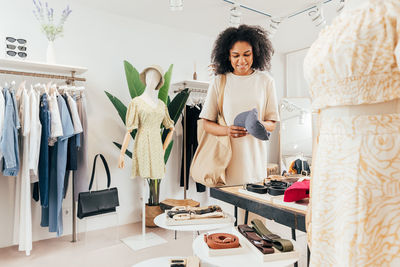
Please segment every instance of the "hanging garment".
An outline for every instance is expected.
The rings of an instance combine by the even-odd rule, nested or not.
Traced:
[[[77,134],[82,132],[83,130],[81,122],[78,111],[76,100],[72,96],[67,93],[64,96],[67,102],[72,119],[74,127],[74,133]]]
[[[29,168],[31,183],[38,181],[38,166],[39,160],[41,132],[42,128],[40,121],[39,114],[39,105],[40,97],[38,92],[36,92],[32,87],[29,91],[30,113],[30,122],[29,145]]]
[[[74,135],[70,137],[68,141],[67,158],[67,163],[65,176],[64,183],[64,190],[63,195],[65,199],[68,188],[70,173],[71,170],[77,170],[77,158],[78,148],[76,139],[80,136],[79,135],[76,131],[75,125],[79,124],[80,129],[82,129],[79,117],[79,115],[80,114],[76,114],[75,118],[75,124],[74,121],[74,117],[72,113],[73,106],[75,103],[75,108],[74,108],[76,112],[77,113],[77,110],[75,101],[71,98],[72,102],[67,100],[71,97],[68,94],[64,94],[63,97],[67,105],[68,111],[70,115],[74,125]]]
[[[5,110],[5,101],[3,92],[4,92],[2,87],[0,86],[0,120],[0,141],[2,136],[3,131]],[[3,156],[3,154],[0,146],[0,161]]]
[[[20,133],[21,133],[19,140],[21,155],[21,170],[17,179],[17,188],[21,188],[16,190],[16,196],[19,200],[19,221],[16,225],[19,227],[18,242],[20,251],[25,251],[28,256],[32,248],[32,228],[31,205],[31,188],[29,168],[29,149],[30,141],[29,137],[31,124],[30,96],[28,95],[27,91],[24,87],[19,89],[18,103],[19,109],[19,115],[21,123]]]
[[[78,199],[78,194],[87,190],[89,173],[88,172],[88,125],[86,103],[86,98],[83,92],[81,92],[81,96],[77,96],[77,108],[83,131],[83,132],[77,135],[77,146],[80,147],[77,154],[77,169],[74,173],[74,200],[77,201]]]
[[[49,226],[49,232],[56,232],[59,237],[63,232],[62,209],[62,205],[64,186],[64,181],[66,168],[67,158],[68,138],[72,136],[74,132],[73,124],[65,101],[62,96],[58,95],[57,98],[58,109],[59,109],[62,126],[62,130],[64,135],[57,138],[57,141],[54,146],[50,148],[50,176],[49,199],[49,209],[42,208],[42,226]]]
[[[321,109],[320,128],[314,153],[311,186],[311,223],[308,232],[311,248],[310,266],[400,266],[400,176],[400,71],[399,67],[400,51],[400,0],[370,0],[356,9],[344,11],[327,27],[321,31],[318,38],[310,48],[304,62],[304,73],[309,84],[313,109]],[[380,110],[372,108],[379,106]]]
[[[20,162],[19,160],[18,133],[17,132],[20,127],[20,122],[18,116],[17,105],[14,92],[13,90],[9,90],[6,88],[4,89],[5,103],[5,107],[4,122],[2,138],[0,142],[1,149],[3,153],[3,158],[2,171],[4,176],[15,176],[18,174]]]
[[[139,97],[134,97],[130,103],[126,115],[126,126],[128,131],[130,132],[135,129],[138,129],[135,140],[132,156],[132,173],[131,178],[138,176],[143,178],[162,179],[165,174],[165,170],[163,146],[161,142],[160,129],[161,122],[166,129],[173,127],[174,123],[170,118],[167,107],[164,102],[158,99],[158,103],[156,107],[152,107]]]
[[[252,74],[244,76],[236,75],[230,72],[226,74],[226,84],[224,93],[223,114],[227,125],[233,125],[235,117],[242,112],[257,108],[259,117],[258,119],[263,121],[268,120],[279,121],[279,117],[275,86],[273,78],[266,73],[255,70]],[[229,185],[236,185],[248,183],[256,183],[261,181],[267,177],[267,172],[268,152],[267,150],[268,142],[258,139],[250,135],[238,138],[230,138],[232,151],[232,158],[226,170],[226,183]],[[218,95],[217,97],[218,87],[221,78],[219,74],[214,80],[210,86],[200,117],[212,121],[217,121]]]
[[[189,173],[191,162],[198,145],[197,136],[197,121],[199,117],[201,110],[201,104],[198,109],[196,106],[190,106],[186,105],[186,117],[187,115],[186,121],[187,127],[182,129],[185,133],[186,137],[186,147],[182,143],[182,158],[181,171],[180,186],[183,187],[184,185],[184,177],[183,173],[184,169],[184,150],[186,149],[186,190],[189,186]],[[197,192],[204,192],[206,189],[206,187],[200,183],[196,183],[196,188]],[[182,118],[182,127],[184,127],[184,121]]]
[[[38,172],[39,176],[39,190],[37,189],[38,187],[37,183],[35,184],[34,189],[34,198],[36,201],[39,197],[39,191],[40,193],[40,200],[41,206],[46,208],[48,207],[49,191],[49,153],[48,140],[50,136],[50,130],[51,120],[48,102],[48,94],[43,94],[40,99],[40,105],[39,114],[40,122],[42,126],[40,145],[39,162]]]
[[[50,125],[51,133],[49,143],[50,146],[53,146],[55,142],[56,142],[58,137],[63,136],[63,130],[59,109],[57,102],[57,97],[55,93],[48,97],[49,108],[51,116],[51,127]]]

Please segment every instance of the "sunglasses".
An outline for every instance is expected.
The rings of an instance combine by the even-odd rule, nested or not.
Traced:
[[[27,41],[24,39],[18,39],[11,37],[6,37],[6,41],[13,43],[16,41],[20,44],[26,44]]]
[[[23,58],[27,57],[27,53],[23,52],[17,52],[9,50],[5,52],[7,53],[6,54],[10,56],[14,56],[18,55],[19,57]]]
[[[11,49],[13,50],[17,48],[17,47],[16,45],[8,44],[6,45],[7,49]],[[21,51],[26,51],[26,47],[24,46],[18,46],[18,49]]]

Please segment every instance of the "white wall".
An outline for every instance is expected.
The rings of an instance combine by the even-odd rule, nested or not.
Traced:
[[[118,209],[119,223],[123,224],[139,221],[141,217],[140,199],[142,184],[140,179],[130,180],[130,164],[128,158],[125,169],[121,170],[116,167],[119,151],[112,143],[112,141],[122,142],[125,129],[114,108],[104,93],[104,89],[118,97],[126,104],[130,101],[122,60],[129,60],[139,71],[151,64],[159,64],[166,70],[170,64],[174,63],[173,82],[191,78],[193,70],[193,61],[197,63],[198,80],[208,80],[207,68],[214,39],[193,33],[181,31],[161,25],[150,24],[136,19],[118,16],[81,6],[74,1],[73,12],[66,22],[64,36],[55,41],[55,47],[58,64],[81,66],[90,69],[83,76],[88,79],[85,84],[87,91],[89,126],[89,161],[92,161],[96,153],[103,153],[109,162],[113,179],[112,186],[117,186],[119,191],[120,205]],[[32,13],[33,5],[31,0],[20,0],[3,3],[0,12],[0,41],[6,36],[28,39],[28,60],[37,61],[45,61],[47,41]],[[13,245],[15,178],[0,176],[0,247]],[[181,140],[175,136],[175,144],[167,166],[167,173],[161,187],[161,198],[183,198],[183,188],[179,188]],[[272,74],[275,78],[279,98],[283,96],[285,60],[283,54],[277,53],[273,59]],[[33,228],[33,239],[38,240],[56,236],[40,226],[40,206],[33,202],[32,206]],[[274,133],[270,143],[270,162],[278,162],[279,148],[277,134]],[[194,185],[190,183],[189,197],[204,203],[208,201],[206,193],[196,194]],[[91,223],[89,228],[104,228],[116,222],[107,218],[98,218],[95,224]],[[55,8],[56,16],[60,15],[61,11],[66,5],[66,1],[53,1],[49,4]],[[71,234],[71,215],[64,214],[64,234]],[[0,75],[0,82],[7,80],[22,81],[21,77]],[[71,194],[63,202],[63,209],[71,211]],[[105,176],[98,175],[99,189],[105,186]],[[45,81],[45,79],[27,79],[28,83]],[[80,224],[80,229],[86,229],[84,224]],[[97,173],[103,172],[101,166]]]

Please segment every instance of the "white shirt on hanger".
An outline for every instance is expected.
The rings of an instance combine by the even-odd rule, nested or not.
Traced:
[[[42,126],[40,122],[39,113],[40,98],[40,94],[31,88],[29,94],[30,107],[31,121],[31,128],[29,138],[29,166],[31,181],[33,183],[38,181],[38,165],[40,149],[41,135]]]
[[[74,134],[77,134],[83,132],[82,124],[81,123],[78,112],[76,101],[67,93],[66,92],[69,108],[70,106],[71,115],[73,123],[74,129]]]
[[[49,96],[49,102],[48,100],[49,105],[49,109],[51,117],[51,126],[50,124],[51,131],[49,143],[50,147],[51,145],[52,147],[57,140],[57,137],[63,136],[63,132],[60,115],[58,106],[56,93],[54,93]]]

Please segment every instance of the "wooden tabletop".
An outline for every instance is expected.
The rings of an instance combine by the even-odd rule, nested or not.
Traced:
[[[238,207],[266,218],[287,226],[293,229],[297,229],[304,232],[306,231],[305,226],[305,217],[306,211],[292,207],[288,207],[284,202],[283,205],[275,203],[266,199],[262,199],[239,192],[239,190],[243,188],[242,186],[226,186],[224,187],[220,187],[210,188],[210,196]]]

